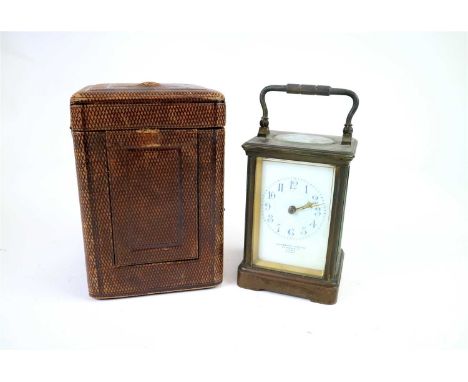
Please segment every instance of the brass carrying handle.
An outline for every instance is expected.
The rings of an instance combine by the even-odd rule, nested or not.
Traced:
[[[342,144],[351,144],[353,130],[351,120],[359,105],[359,100],[357,95],[352,90],[337,88],[333,88],[329,86],[317,85],[286,84],[288,85],[271,85],[264,87],[260,93],[260,101],[263,111],[263,115],[260,122],[260,126],[257,137],[267,137],[269,134],[269,129],[268,110],[266,105],[265,96],[267,92],[274,91],[284,92],[292,94],[319,95],[323,96],[338,95],[345,95],[351,97],[353,101],[353,104],[347,116],[343,131]]]

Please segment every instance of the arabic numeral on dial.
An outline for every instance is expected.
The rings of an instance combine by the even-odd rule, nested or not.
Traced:
[[[279,224],[277,224],[276,229],[276,233],[279,233],[280,231],[280,229],[281,225]]]
[[[316,222],[314,219],[313,222],[308,225],[310,226],[314,229],[316,226]]]
[[[289,228],[287,232],[289,237],[294,237],[295,233],[295,232],[294,228]]]
[[[284,187],[283,183],[279,183],[278,186],[278,192],[283,192],[283,187]]]
[[[274,220],[274,218],[272,214],[269,214],[266,219],[266,220],[268,223],[272,223]]]
[[[318,199],[319,199],[317,195],[313,195],[312,198],[313,201],[318,201]]]
[[[307,195],[308,191],[308,185],[305,185],[305,192]]]
[[[307,228],[306,227],[302,227],[300,233],[301,236],[304,236],[308,234]]]
[[[291,180],[290,183],[290,190],[296,190],[298,185],[298,181],[295,180]]]
[[[267,202],[265,203],[264,204],[264,209],[267,210],[267,211],[271,209],[271,204]]]
[[[269,190],[267,196],[269,200],[274,199],[275,199],[276,195],[274,192],[270,191]]]

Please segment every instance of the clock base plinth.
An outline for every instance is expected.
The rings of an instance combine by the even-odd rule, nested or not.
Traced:
[[[240,264],[238,270],[238,286],[248,289],[259,291],[263,290],[295,296],[308,299],[314,302],[325,304],[336,304],[340,281],[344,252],[341,250],[334,277],[330,280],[326,280],[272,270],[248,265],[244,263]]]

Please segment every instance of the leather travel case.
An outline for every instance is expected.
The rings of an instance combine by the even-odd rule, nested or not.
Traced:
[[[223,188],[225,107],[224,96],[216,91],[192,85],[147,83],[138,84],[104,84],[85,87],[71,97],[71,127],[75,152],[89,292],[94,298],[112,298],[210,287],[222,282],[223,255]]]

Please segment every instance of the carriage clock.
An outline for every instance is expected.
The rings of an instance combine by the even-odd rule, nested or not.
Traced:
[[[248,162],[244,258],[238,269],[238,286],[255,290],[266,290],[306,298],[319,303],[335,304],[337,297],[344,254],[341,248],[341,239],[350,162],[355,154],[357,142],[352,136],[352,118],[360,103],[354,91],[326,86],[288,84],[267,86],[259,93],[263,114],[257,136],[244,143],[243,147],[248,157]],[[342,137],[277,131],[270,131],[265,95],[272,91],[320,96],[343,95],[351,97],[353,104],[346,120]]]

